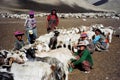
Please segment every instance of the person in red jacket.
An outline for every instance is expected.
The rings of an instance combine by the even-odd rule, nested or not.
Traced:
[[[48,33],[52,31],[54,31],[54,28],[55,30],[58,25],[59,21],[57,14],[57,12],[54,8],[52,11],[51,9],[51,14],[47,16],[47,31]]]

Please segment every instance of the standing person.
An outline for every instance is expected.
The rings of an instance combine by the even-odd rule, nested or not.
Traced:
[[[79,45],[78,46],[78,50],[75,54],[76,59],[71,59],[71,65],[70,63],[71,67],[70,69],[74,68],[77,67],[78,67],[79,69],[80,65],[82,65],[82,67],[85,71],[85,73],[89,73],[91,68],[92,68],[93,64],[93,60],[91,55],[89,51],[88,49],[87,51],[86,44],[84,41],[80,41]],[[71,71],[72,70],[70,70],[70,71]]]
[[[18,31],[17,30],[14,34],[16,38],[15,45],[14,44],[14,49],[12,50],[19,50],[20,49],[25,45],[23,40],[22,37],[24,34],[23,32]]]
[[[29,36],[29,30],[32,30],[33,31],[33,35],[34,35],[36,39],[37,37],[37,33],[36,20],[34,17],[34,11],[30,11],[29,14],[29,16],[26,20],[24,25],[26,29],[26,33],[28,41],[30,44],[30,40],[31,40]]]
[[[49,32],[54,30],[54,28],[55,30],[58,25],[59,21],[57,14],[57,12],[54,8],[52,11],[51,9],[51,14],[47,16],[47,30],[48,34]]]

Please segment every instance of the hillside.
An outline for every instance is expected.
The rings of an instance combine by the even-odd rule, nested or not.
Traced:
[[[116,11],[118,13],[120,13],[120,8],[119,3],[120,5],[120,0],[86,0],[87,2],[97,7],[98,8],[109,10]]]
[[[70,13],[70,12],[74,13],[83,12],[89,12],[102,11],[106,11],[103,9],[98,8],[93,5],[89,3],[85,0],[11,0],[13,1],[9,0],[1,0],[0,6],[0,10],[4,11],[8,11],[15,12],[15,13],[18,12],[25,12],[30,10],[34,10],[40,12],[50,12],[50,10],[54,8],[59,10],[57,11],[59,12]],[[8,3],[10,4],[7,4]]]

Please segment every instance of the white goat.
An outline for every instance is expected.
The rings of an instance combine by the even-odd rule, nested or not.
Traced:
[[[27,62],[24,64],[19,65],[21,64],[14,64],[16,63],[12,64],[11,73],[13,73],[14,77],[14,80],[55,80],[53,77],[52,72],[53,74],[52,66],[47,63],[42,62],[38,61],[40,62]]]
[[[41,51],[39,54],[39,50],[36,55],[38,57],[47,57],[45,56],[53,57],[57,59],[64,64],[64,70],[66,75],[66,79],[64,80],[68,80],[68,66],[69,68],[68,64],[71,58],[75,59],[75,58],[72,54],[70,50],[65,48],[61,48],[53,50],[52,50],[48,52],[45,52],[41,53]]]

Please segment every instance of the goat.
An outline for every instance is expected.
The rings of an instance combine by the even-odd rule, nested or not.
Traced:
[[[0,80],[14,80],[13,75],[12,73],[5,72],[1,72],[0,70]]]
[[[48,52],[42,52],[42,53],[38,51],[36,53],[36,57],[47,57],[45,56],[53,57],[57,59],[62,63],[64,64],[64,69],[66,77],[65,80],[68,80],[68,66],[69,68],[68,63],[69,63],[71,58],[75,59],[75,58],[72,54],[70,50],[66,48],[61,48],[53,50],[52,50]]]
[[[65,80],[65,74],[63,62],[62,64],[58,59],[51,57],[36,57],[36,61],[40,61],[45,62],[51,65],[54,65],[56,67],[55,70],[55,75],[57,79],[57,80],[61,80],[64,79]]]
[[[11,73],[13,73],[14,77],[15,80],[56,80],[53,73],[54,73],[54,67],[53,66],[48,64],[49,63],[39,62],[41,61],[37,62],[35,61],[33,62],[27,61],[26,63],[22,64],[17,64],[13,63],[11,69]]]

